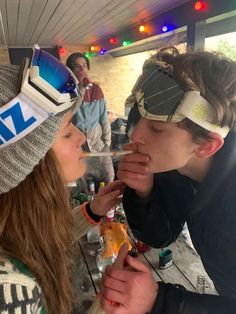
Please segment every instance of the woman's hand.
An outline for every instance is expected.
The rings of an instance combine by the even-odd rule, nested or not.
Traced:
[[[118,178],[128,186],[136,191],[137,195],[141,197],[146,197],[151,193],[153,186],[153,174],[149,172],[149,168],[148,164],[150,157],[137,151],[137,145],[134,143],[124,145],[125,150],[132,150],[133,152],[132,154],[128,154],[121,158],[118,169]]]
[[[94,196],[94,198],[90,203],[90,208],[93,213],[100,216],[104,216],[112,207],[121,202],[121,196],[125,187],[125,185],[120,181],[118,180],[111,183],[104,187],[99,189],[98,193]]]

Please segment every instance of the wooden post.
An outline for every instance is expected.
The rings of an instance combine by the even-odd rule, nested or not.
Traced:
[[[9,54],[8,49],[6,46],[0,46],[0,64],[10,64]]]
[[[189,52],[193,51],[200,50],[204,49],[205,45],[206,27],[206,20],[203,20],[198,22],[189,24],[187,26],[187,51]]]

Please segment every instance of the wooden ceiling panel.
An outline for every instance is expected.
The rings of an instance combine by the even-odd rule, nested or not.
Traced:
[[[51,1],[47,1],[46,5],[45,5],[39,20],[35,29],[34,32],[29,40],[29,42],[30,44],[38,42],[38,40],[39,36],[43,33],[46,26],[54,14],[55,14],[57,7],[59,4],[61,0],[49,0]]]
[[[15,1],[6,1],[6,11],[7,21],[8,35],[8,39],[9,41],[14,43],[15,44],[16,39],[16,35],[18,19],[19,1],[19,0]]]
[[[21,4],[20,3],[18,18],[17,25],[18,25],[17,29],[17,33],[15,45],[18,46],[24,45],[24,39],[26,32],[27,27],[29,26],[29,22],[31,14],[32,9],[34,2],[33,0],[20,0]]]
[[[87,29],[90,25],[94,25],[98,19],[99,12],[110,5],[113,1],[114,0],[99,0],[99,6],[96,6],[94,2],[87,1],[85,5],[78,9],[78,11],[72,10],[70,20],[69,18],[69,23],[66,23],[63,28],[59,30],[59,31],[56,35],[56,39],[58,40],[63,37],[63,42],[61,42],[65,45],[69,45],[71,44],[68,38],[71,34],[75,32],[77,34],[78,38],[77,42],[81,44],[86,44],[86,43],[85,39],[84,41],[85,35],[82,35],[82,39],[80,34],[83,34],[83,29]],[[90,2],[90,7],[87,3],[88,2]],[[89,33],[93,36],[95,35],[91,33]],[[123,0],[118,0],[121,1]]]
[[[32,2],[31,7],[30,13],[28,17],[27,25],[26,30],[23,37],[22,46],[32,46],[30,39],[31,39],[37,27],[38,23],[39,23],[47,1],[48,0],[43,0],[37,1],[39,0],[33,0],[33,4]],[[31,1],[30,2],[29,0],[25,2],[24,5],[27,6]],[[9,42],[8,46],[14,46],[14,43],[10,42]],[[21,21],[19,21],[18,26],[19,28],[19,23],[21,23]],[[23,7],[23,12],[25,7]]]
[[[119,24],[124,29],[128,24],[127,12],[129,16],[135,13],[133,10],[131,4],[136,0],[125,0],[127,1],[120,0],[120,2],[117,1],[117,7],[114,7],[114,2],[110,3],[111,5],[106,6],[104,9],[97,12],[93,19],[94,20],[93,24],[88,18],[85,23],[81,28],[77,27],[69,34],[65,37],[66,41],[70,44],[74,44],[78,40],[82,41],[86,38],[89,38],[93,33],[93,36],[99,38],[103,34],[110,34],[117,31],[116,30]],[[117,19],[119,19],[119,23],[116,23]],[[124,14],[126,16],[124,19]]]
[[[6,10],[6,5],[5,1],[0,1],[0,11],[2,19],[2,22],[0,26],[0,46],[5,46],[9,42],[8,35],[7,19]]]
[[[55,12],[54,13],[51,17],[47,24],[46,24],[44,29],[39,36],[37,40],[37,42],[41,45],[47,45],[49,40],[50,41],[54,42],[55,35],[62,26],[63,24],[63,19],[65,23],[68,21],[68,13],[71,9],[72,13],[74,9],[74,4],[75,0],[62,0],[58,5]]]
[[[6,44],[11,47],[23,46],[24,47],[31,47],[35,42],[44,47],[59,45],[67,46],[76,44],[87,45],[96,40],[103,38],[112,34],[116,34],[127,28],[139,23],[142,20],[148,19],[152,17],[190,0],[90,0],[8,0],[0,0],[0,8],[3,20],[3,28],[0,29],[0,45],[5,44],[4,39],[3,32],[5,32]]]

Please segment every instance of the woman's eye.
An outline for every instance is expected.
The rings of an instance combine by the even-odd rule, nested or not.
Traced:
[[[77,114],[73,114],[71,122],[74,126],[77,126],[79,121],[78,116]]]

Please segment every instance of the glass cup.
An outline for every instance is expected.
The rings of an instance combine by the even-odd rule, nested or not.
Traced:
[[[172,251],[169,249],[162,249],[159,254],[159,268],[161,269],[165,269],[172,265]]]

